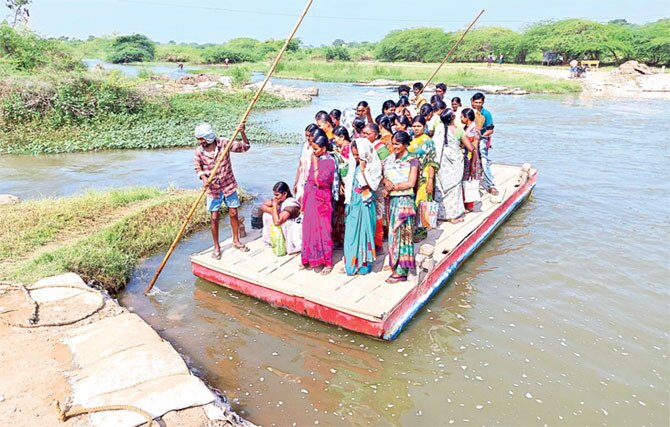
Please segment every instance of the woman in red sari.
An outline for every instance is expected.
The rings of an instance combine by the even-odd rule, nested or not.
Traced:
[[[313,155],[311,159],[311,164],[304,191],[303,202],[304,217],[302,222],[303,228],[302,241],[301,268],[324,266],[320,274],[328,274],[332,271],[333,263],[333,244],[331,235],[332,231],[333,197],[339,193],[339,181],[337,177],[337,160],[329,153],[330,143],[326,136],[317,136],[312,143]]]

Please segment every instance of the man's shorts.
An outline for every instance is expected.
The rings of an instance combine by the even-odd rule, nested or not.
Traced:
[[[215,198],[209,195],[207,196],[206,203],[207,210],[210,212],[215,212],[220,210],[222,206],[222,202],[228,208],[237,208],[241,205],[236,191],[230,195],[224,196],[222,192],[219,193],[219,197]]]

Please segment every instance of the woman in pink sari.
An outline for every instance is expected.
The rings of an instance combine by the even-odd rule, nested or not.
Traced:
[[[333,196],[339,194],[339,181],[337,177],[337,161],[328,151],[330,147],[330,142],[326,136],[317,136],[312,143],[313,154],[309,171],[304,189],[303,202],[303,209],[304,213],[302,241],[301,268],[315,267],[323,265],[322,274],[328,274],[332,271],[333,263],[333,244],[331,235],[332,231]]]

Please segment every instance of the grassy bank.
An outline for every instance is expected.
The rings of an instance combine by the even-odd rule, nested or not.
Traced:
[[[0,229],[0,280],[30,283],[40,278],[71,271],[78,274],[87,281],[94,281],[113,292],[123,288],[129,279],[132,271],[141,259],[152,254],[171,243],[196,196],[196,191],[159,190],[152,188],[134,188],[90,193],[70,197],[32,201],[10,206],[0,206],[0,216],[3,220]],[[198,209],[186,229],[187,234],[205,226],[210,220],[204,209]],[[249,196],[243,193],[243,201],[249,200]]]
[[[277,76],[341,82],[367,82],[377,79],[385,79],[401,81],[420,80],[426,80],[438,65],[435,64],[360,63],[338,62],[290,61],[282,64],[278,67]],[[559,80],[543,76],[508,70],[454,65],[443,67],[434,78],[434,82],[446,82],[449,86],[457,85],[468,87],[472,87],[480,85],[497,85],[520,88],[535,93],[568,93],[581,91],[581,86],[576,82]]]
[[[287,60],[279,63],[275,73],[276,77],[338,82],[366,83],[378,79],[384,79],[402,81],[418,81],[427,79],[437,66],[437,64],[395,63],[366,63]],[[473,87],[483,85],[498,85],[523,89],[533,93],[577,93],[581,91],[581,86],[578,82],[556,79],[549,77],[496,67],[489,69],[478,64],[448,64],[443,67],[435,78],[433,82],[445,82],[450,86],[458,85],[466,87]],[[252,70],[265,72],[269,66],[264,63],[255,63],[250,65]],[[217,67],[206,67],[192,72],[223,72],[224,69]]]
[[[123,111],[115,111],[111,108],[89,106],[89,100],[105,82],[81,92],[82,102],[75,101],[69,86],[57,83],[53,94],[39,94],[34,91],[44,90],[42,85],[36,87],[23,84],[20,89],[1,98],[0,108],[3,131],[0,136],[0,154],[55,153],[112,149],[140,149],[190,146],[194,144],[193,127],[200,121],[209,121],[220,135],[230,135],[253,96],[252,92],[224,93],[218,90],[189,94],[143,96],[133,89],[129,91],[133,105],[123,106]],[[263,127],[253,124],[253,115],[247,133],[254,142],[289,142],[288,136],[273,134]],[[291,107],[302,105],[297,101],[288,101],[272,95],[264,94],[257,103],[254,111]],[[128,100],[127,96],[109,96],[117,106]],[[82,117],[74,117],[69,111],[79,113],[91,109]],[[39,105],[34,100],[43,100],[45,105]]]

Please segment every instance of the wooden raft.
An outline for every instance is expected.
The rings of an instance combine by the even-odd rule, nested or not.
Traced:
[[[493,173],[500,196],[484,195],[474,212],[466,214],[464,222],[456,224],[441,221],[436,229],[429,230],[427,239],[415,245],[415,253],[419,253],[420,246],[427,243],[434,246],[433,259],[436,265],[429,272],[417,267],[417,275],[410,275],[408,282],[393,284],[384,282],[391,272],[383,269],[388,265],[387,247],[383,256],[379,256],[370,274],[361,276],[348,276],[340,272],[343,268],[342,249],[335,251],[333,272],[325,276],[317,273],[321,270],[299,270],[300,254],[276,257],[262,241],[259,230],[253,230],[242,240],[251,250],[245,253],[233,248],[231,239],[222,242],[222,256],[220,260],[211,259],[213,247],[191,256],[193,273],[197,276],[292,311],[349,329],[385,339],[394,339],[411,318],[447,280],[460,263],[467,258],[534,189],[537,170],[505,165],[493,165]],[[520,176],[526,174],[519,187]]]

